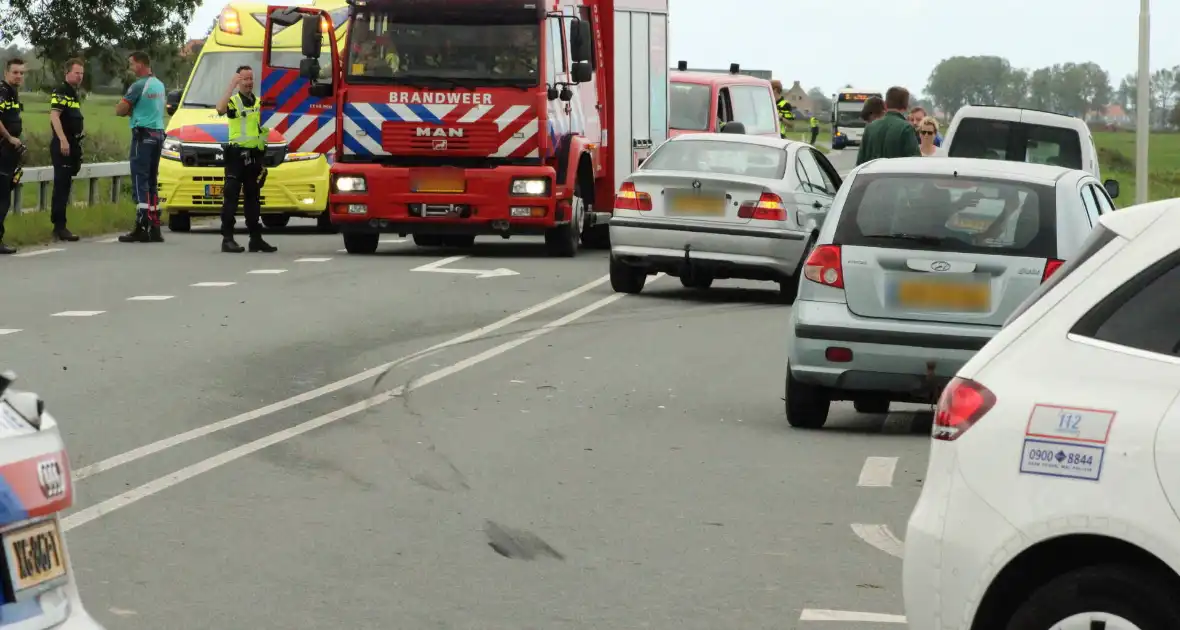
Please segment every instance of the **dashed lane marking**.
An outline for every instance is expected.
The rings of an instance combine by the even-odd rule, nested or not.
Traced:
[[[99,311],[65,311],[52,314],[53,317],[86,317],[93,316],[105,313],[105,311],[97,310]]]
[[[295,260],[294,262],[299,263],[312,263],[327,262],[333,259],[329,257],[308,257],[306,258],[300,258]]]
[[[854,533],[866,543],[897,558],[904,558],[904,543],[892,533],[888,526],[883,524],[859,524],[853,523],[851,527]]]
[[[402,243],[406,242],[406,239],[382,239],[379,243],[389,244],[393,244]]]
[[[99,243],[114,243],[118,242],[118,237],[112,237],[114,238],[109,238],[97,241]]]
[[[868,457],[863,465],[858,482],[859,487],[891,487],[898,459],[897,457]]]
[[[65,250],[62,248],[48,248],[44,249],[40,249],[14,254],[13,257],[31,257],[63,251]]]
[[[175,296],[167,295],[143,295],[126,298],[129,301],[162,301],[171,299]]]
[[[274,275],[284,273],[288,270],[285,269],[260,269],[256,270],[252,270],[247,273],[252,274]]]
[[[0,329],[0,336],[18,333],[22,331],[22,329]]]
[[[196,287],[226,287],[231,286],[236,284],[236,282],[198,282],[189,286]]]
[[[889,623],[906,624],[906,616],[899,615],[879,613],[817,609],[804,609],[800,616],[800,621],[832,621],[878,623]]]

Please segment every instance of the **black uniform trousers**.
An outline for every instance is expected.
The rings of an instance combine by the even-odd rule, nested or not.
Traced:
[[[248,149],[228,144],[225,153],[225,171],[221,217],[221,231],[224,238],[233,238],[240,195],[244,196],[243,203],[246,226],[251,236],[260,236],[262,232],[260,218],[260,192],[259,180],[264,168],[265,151],[257,149]]]
[[[67,207],[69,202],[73,179],[80,169],[82,159],[80,142],[70,141],[69,148],[69,155],[62,155],[59,141],[55,138],[50,141],[50,151],[54,176],[50,219],[55,229],[60,230],[65,229],[67,221]]]
[[[19,165],[19,154],[10,146],[0,148],[0,240],[4,235],[4,221],[9,211],[13,195],[13,184],[12,180],[16,169]],[[6,141],[0,140],[7,145]]]

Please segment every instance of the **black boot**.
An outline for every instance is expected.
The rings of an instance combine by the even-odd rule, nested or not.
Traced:
[[[7,245],[0,240],[0,255],[4,255],[13,254],[17,252],[16,248]]]
[[[241,253],[246,250],[231,237],[224,237],[221,246],[221,251],[224,253]]]
[[[79,237],[75,235],[64,227],[61,228],[54,228],[53,237],[55,241],[74,242],[78,241]]]
[[[149,242],[149,234],[147,229],[142,225],[138,225],[130,232],[118,237],[118,241],[124,243],[138,243]]]
[[[262,239],[261,235],[251,235],[248,245],[249,252],[276,253],[278,248],[269,244]]]
[[[161,243],[166,241],[162,235],[161,228],[159,225],[152,225],[149,229],[148,233],[149,237],[149,242]]]

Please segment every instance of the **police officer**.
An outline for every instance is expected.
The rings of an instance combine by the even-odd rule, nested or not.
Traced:
[[[80,239],[67,229],[67,209],[73,178],[79,172],[82,161],[82,151],[81,142],[84,130],[84,119],[77,92],[84,76],[84,62],[77,58],[66,61],[64,81],[50,96],[50,122],[54,137],[49,144],[54,176],[50,218],[54,227],[53,232],[54,239],[60,241],[76,241]]]
[[[817,139],[820,130],[819,125],[819,121],[817,117],[811,114],[809,122],[810,127],[811,137],[810,143],[814,145]]]
[[[222,253],[240,253],[246,250],[233,239],[240,192],[244,192],[244,214],[249,235],[248,248],[250,252],[276,252],[277,248],[264,241],[261,235],[260,208],[260,188],[265,179],[265,158],[266,140],[269,130],[262,126],[260,104],[253,92],[254,76],[250,65],[237,67],[227,91],[215,107],[218,114],[228,116],[228,143],[225,150],[225,174],[221,215]]]
[[[786,138],[786,131],[793,129],[793,124],[794,118],[793,109],[783,93],[783,86],[779,80],[772,80],[772,87],[776,101],[776,108],[779,114],[780,134],[781,138]]]
[[[11,58],[5,62],[3,79],[0,83],[0,255],[16,253],[16,249],[6,245],[3,241],[5,219],[11,203],[14,184],[19,180],[20,166],[26,147],[20,139],[23,124],[21,114],[23,107],[19,99],[18,91],[23,82],[26,70],[25,62],[19,58]]]

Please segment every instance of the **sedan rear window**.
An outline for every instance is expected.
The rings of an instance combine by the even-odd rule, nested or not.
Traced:
[[[1073,129],[1016,122],[976,118],[965,118],[959,123],[948,150],[948,157],[959,157],[1013,161],[1052,165],[1075,169],[1082,169],[1082,151],[1080,134]]]
[[[675,130],[698,131],[706,131],[710,129],[711,86],[698,84],[672,82],[669,86],[669,127]]]
[[[877,174],[857,176],[841,211],[835,237],[837,244],[931,251],[994,254],[1055,259],[1057,247],[1055,190],[1049,186],[997,179],[919,174]]]
[[[784,176],[786,151],[781,148],[737,141],[685,139],[678,139],[665,143],[643,163],[641,170],[683,171],[709,173],[720,173],[763,178],[780,179]]]

